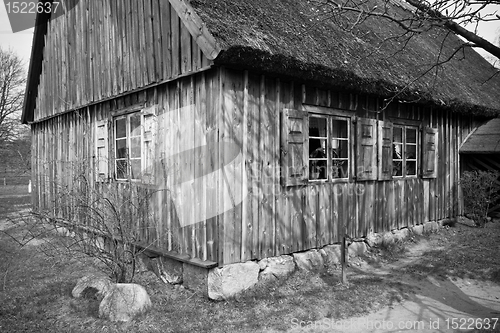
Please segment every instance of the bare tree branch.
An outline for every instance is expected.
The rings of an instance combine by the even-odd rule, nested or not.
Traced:
[[[500,21],[500,16],[492,6],[500,4],[499,0],[478,0],[471,2],[464,0],[438,0],[430,2],[423,0],[406,0],[415,10],[408,10],[406,16],[398,16],[390,10],[389,4],[393,4],[393,0],[383,0],[383,6],[375,5],[371,1],[365,0],[309,0],[321,10],[317,17],[321,19],[329,19],[345,30],[352,31],[363,22],[369,18],[384,20],[398,25],[405,33],[418,34],[428,31],[434,27],[442,27],[460,36],[469,42],[471,47],[481,48],[495,57],[500,59],[500,47],[477,35],[477,26],[480,22],[495,21]],[[475,32],[471,32],[463,27],[471,24],[476,26]]]

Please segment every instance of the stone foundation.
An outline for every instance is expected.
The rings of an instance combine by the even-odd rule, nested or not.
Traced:
[[[197,292],[213,300],[223,300],[231,298],[256,285],[259,281],[264,282],[285,278],[297,269],[319,272],[329,267],[341,264],[341,244],[325,245],[319,249],[314,249],[282,256],[266,258],[259,261],[250,261],[243,263],[236,263],[210,269],[206,269],[185,263],[178,263],[182,268],[177,265],[173,265],[169,273],[176,276],[181,275],[184,287]],[[402,241],[413,234],[421,235],[425,233],[435,232],[444,225],[439,221],[437,222],[427,222],[421,225],[391,231],[380,234],[370,234],[361,241],[356,241],[348,245],[348,259],[364,255],[370,248]]]

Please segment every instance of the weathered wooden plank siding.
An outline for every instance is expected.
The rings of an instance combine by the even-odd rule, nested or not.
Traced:
[[[64,16],[49,20],[43,57],[43,62],[35,113],[35,121],[106,99],[185,74],[195,72],[211,64],[202,53],[195,41],[181,22],[175,10],[171,7],[169,2],[160,0],[122,1],[103,0],[99,1],[83,1],[71,0],[69,6],[75,7]]]
[[[212,69],[204,72],[90,106],[33,124],[33,149],[34,203],[36,209],[54,209],[62,215],[71,210],[73,198],[60,197],[60,186],[74,186],[77,175],[85,175],[91,184],[95,183],[94,169],[95,123],[130,106],[147,107],[157,105],[158,132],[155,153],[155,184],[142,186],[137,194],[148,197],[144,207],[144,216],[134,226],[134,231],[144,240],[166,250],[181,252],[200,259],[216,261],[221,265],[295,252],[339,242],[344,234],[354,237],[416,225],[431,220],[450,218],[460,213],[458,187],[459,157],[455,149],[472,129],[471,118],[403,105],[377,113],[383,102],[351,94],[324,90],[292,82],[232,69]],[[416,122],[438,128],[439,173],[437,179],[407,178],[380,181],[350,181],[285,187],[280,184],[280,112],[285,108],[302,109],[303,102],[339,110],[354,111],[358,117]],[[95,185],[109,193],[117,189],[126,190],[129,184],[113,181]],[[187,188],[180,190],[179,179],[189,184]],[[207,152],[202,154],[196,147],[206,147]],[[115,86],[131,86],[125,80]],[[350,171],[356,171],[353,162]]]

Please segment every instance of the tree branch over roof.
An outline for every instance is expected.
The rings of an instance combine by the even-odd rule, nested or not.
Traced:
[[[500,0],[479,0],[470,2],[465,0],[438,0],[431,2],[416,0],[406,0],[406,4],[399,0],[385,0],[382,8],[376,5],[372,6],[372,2],[368,0],[357,1],[353,0],[310,0],[323,11],[317,14],[324,19],[331,19],[347,30],[351,31],[368,18],[381,19],[387,20],[398,25],[403,30],[403,34],[418,34],[429,30],[434,27],[442,27],[469,41],[468,47],[481,48],[500,60],[500,47],[486,40],[475,33],[464,28],[465,25],[476,25],[480,22],[493,21],[500,21],[500,15],[494,9],[490,9],[491,5],[500,5]],[[397,4],[407,6],[407,16],[396,16],[389,8],[389,3]],[[353,17],[345,16],[346,12],[356,16]]]

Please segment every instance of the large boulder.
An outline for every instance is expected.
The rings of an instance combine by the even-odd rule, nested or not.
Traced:
[[[342,258],[341,245],[328,245],[319,250],[319,253],[323,256],[324,262],[326,266],[331,266],[341,264]]]
[[[348,249],[349,257],[357,257],[361,256],[365,254],[367,250],[367,247],[365,243],[361,241],[362,242],[354,242],[349,245]]]
[[[323,257],[319,251],[314,249],[299,253],[293,253],[293,257],[297,267],[302,270],[311,271],[320,271],[324,269],[324,261]]]
[[[269,279],[280,278],[285,277],[291,274],[295,269],[295,263],[292,256],[286,255],[281,256],[269,258],[264,259],[259,262],[259,265],[261,269],[260,275],[260,279],[265,279],[265,280]],[[262,270],[263,264],[262,266],[262,261],[266,262],[265,266]]]
[[[259,270],[259,265],[255,262],[249,261],[249,262],[233,264],[228,265],[221,268],[214,268],[209,271],[208,276],[208,298],[215,300],[223,300],[231,298],[235,296],[239,293],[253,286],[258,282]]]
[[[124,322],[129,321],[140,315],[144,315],[151,306],[151,300],[145,288],[137,284],[122,284],[120,283],[115,285],[107,294],[101,302],[99,308],[99,317],[108,319],[115,322],[119,321]]]
[[[96,274],[92,274],[83,277],[78,280],[75,286],[72,291],[72,296],[76,298],[80,298],[90,292],[97,297],[102,298],[112,289],[114,284],[112,282],[108,277],[102,275]]]

